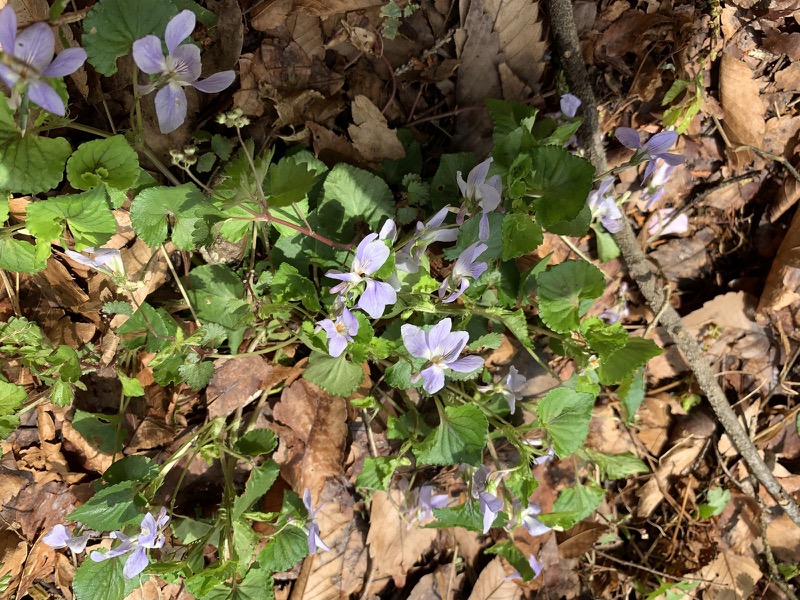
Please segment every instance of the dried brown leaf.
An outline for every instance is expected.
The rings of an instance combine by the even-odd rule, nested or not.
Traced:
[[[72,426],[70,420],[63,420],[61,430],[61,434],[64,440],[73,446],[83,458],[83,467],[101,474],[107,470],[113,462],[113,456],[97,449],[76,430]]]
[[[800,210],[795,214],[774,258],[761,295],[758,306],[758,312],[770,310],[779,310],[800,299],[798,291],[800,287]]]
[[[723,126],[730,142],[735,146],[748,145],[760,147],[763,141],[765,130],[765,108],[760,93],[758,82],[754,80],[752,71],[746,63],[727,53],[723,53],[720,65],[720,100],[724,113]],[[748,150],[732,154],[735,169],[753,160],[753,153]]]
[[[386,159],[401,159],[406,155],[402,144],[397,137],[397,131],[389,128],[385,117],[380,111],[366,96],[357,95],[352,103],[352,114],[354,125],[349,125],[348,132],[355,148],[367,162],[376,163]]]
[[[507,579],[508,573],[501,558],[497,557],[490,562],[482,571],[468,599],[469,600],[517,600],[522,598],[522,589],[513,581]]]
[[[677,443],[664,454],[659,461],[659,468],[653,475],[637,492],[639,499],[637,514],[638,518],[648,518],[664,498],[664,491],[669,489],[669,480],[671,476],[684,474],[697,458],[708,440],[704,437],[690,435]]]
[[[16,585],[16,579],[21,575],[25,561],[28,555],[28,545],[26,541],[22,539],[11,529],[0,530],[0,578],[7,574],[12,578],[8,589],[15,589]]]
[[[493,21],[493,28],[498,37],[500,51],[509,69],[530,88],[538,89],[547,64],[545,55],[549,49],[547,29],[540,13],[538,0],[484,0],[484,9]],[[505,100],[523,100],[522,96],[509,97],[504,95]]]
[[[594,544],[609,528],[602,524],[589,521],[581,521],[568,531],[558,535],[558,551],[559,557],[565,559],[578,558],[593,548]]]
[[[271,364],[259,355],[216,360],[214,375],[206,390],[209,418],[227,416],[244,407],[256,399],[260,391],[269,389],[288,379],[297,377],[302,369]]]
[[[320,18],[304,13],[298,13],[290,16],[286,19],[286,25],[294,40],[297,44],[305,53],[310,59],[323,59],[325,54],[324,42],[320,22]]]
[[[369,8],[375,6],[380,6],[384,4],[384,0],[294,0],[293,3],[292,13],[300,11],[317,16],[326,16]]]
[[[728,550],[724,550],[717,555],[715,560],[693,575],[694,577],[713,581],[715,585],[708,585],[702,598],[709,600],[739,600],[751,597],[756,584],[762,578],[762,572],[757,562],[748,556],[740,556]]]
[[[457,575],[453,572],[454,567],[455,566],[450,564],[439,566],[434,573],[430,573],[422,577],[412,590],[407,600],[435,600],[450,599],[455,600],[460,589],[464,577],[464,573]]]

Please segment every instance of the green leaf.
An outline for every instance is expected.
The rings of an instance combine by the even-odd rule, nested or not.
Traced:
[[[133,42],[150,34],[162,36],[170,17],[176,14],[177,10],[171,2],[163,0],[101,0],[94,5],[84,21],[82,42],[88,57],[88,61],[101,75],[110,76],[117,72],[116,59],[130,53]]]
[[[108,138],[95,140],[81,144],[67,162],[67,177],[71,185],[77,189],[88,190],[103,184],[118,190],[126,191],[133,186],[139,175],[139,164],[137,154],[122,135],[117,135]]]
[[[129,377],[117,369],[117,375],[122,385],[122,390],[124,395],[130,397],[140,397],[145,395],[144,389],[141,383],[137,378]]]
[[[510,472],[506,480],[506,485],[511,492],[518,498],[523,500],[529,498],[538,485],[538,483],[533,476],[530,464],[526,462],[520,464]]]
[[[72,425],[91,446],[107,454],[111,454],[120,451],[124,440],[121,434],[117,440],[118,427],[122,420],[120,415],[107,415],[95,413],[91,413],[76,409],[72,421]]]
[[[581,322],[580,329],[591,349],[600,355],[609,354],[625,346],[629,338],[628,333],[620,323],[609,324],[596,317],[593,317]]]
[[[506,261],[529,253],[536,249],[544,240],[542,229],[533,220],[530,216],[524,214],[512,213],[506,216],[502,223],[502,245],[503,249],[502,260]]]
[[[308,535],[295,525],[288,525],[274,535],[257,557],[257,563],[267,570],[275,572],[282,572],[291,568],[308,555]]]
[[[552,224],[575,219],[584,207],[592,187],[595,169],[587,160],[574,155],[564,148],[556,146],[533,147],[530,153],[535,170],[527,180],[528,186],[527,194],[535,197],[532,204],[536,212],[536,221],[545,228]]]
[[[181,378],[191,387],[195,390],[200,390],[207,386],[211,380],[214,374],[214,363],[210,361],[203,361],[201,362],[184,364],[180,366],[179,371]]]
[[[698,512],[701,519],[707,519],[721,514],[732,497],[730,491],[722,488],[715,487],[708,490],[706,503],[698,504]]]
[[[112,485],[128,481],[134,482],[145,483],[152,481],[158,476],[160,470],[159,465],[147,457],[139,455],[133,455],[121,459],[112,464],[103,474],[103,480]]]
[[[636,456],[632,452],[627,452],[620,454],[609,454],[586,448],[583,451],[587,459],[596,464],[601,472],[601,477],[611,479],[624,479],[631,475],[649,472],[649,468]]]
[[[483,532],[483,517],[480,511],[478,502],[469,501],[465,504],[460,506],[451,508],[433,509],[433,513],[437,521],[424,526],[430,528],[438,528],[461,527],[472,531],[479,532]]]
[[[385,374],[385,380],[387,384],[394,388],[404,390],[412,387],[411,379],[412,373],[412,365],[405,360],[401,360],[387,368]]]
[[[277,208],[288,206],[304,199],[314,186],[321,174],[315,167],[304,160],[302,155],[294,155],[283,158],[277,163],[270,167],[264,186],[264,191],[268,198],[270,207]]]
[[[564,458],[581,447],[588,434],[594,401],[594,396],[562,387],[551,390],[539,402],[537,406],[537,413],[539,426],[546,430],[552,441],[555,452],[560,458]]]
[[[577,484],[573,487],[563,489],[554,503],[552,513],[536,516],[540,522],[551,527],[557,526],[563,529],[569,529],[576,523],[591,515],[602,503],[605,497],[605,490],[595,484],[585,485]]]
[[[441,157],[437,171],[433,178],[430,189],[433,202],[432,210],[438,210],[448,204],[453,203],[453,199],[462,197],[457,182],[457,172],[461,170],[464,180],[468,173],[477,163],[475,157],[470,153],[460,153],[458,154],[446,154]]]
[[[599,260],[604,263],[619,257],[621,252],[612,235],[603,229],[601,225],[592,225],[596,235],[597,250]]]
[[[602,272],[594,266],[584,261],[564,261],[537,276],[539,308],[539,313],[542,320],[549,328],[558,333],[564,333],[577,329],[580,323],[579,318],[586,314],[594,301],[605,291],[605,280]]]
[[[232,513],[233,519],[238,519],[259,499],[267,493],[275,481],[280,471],[279,466],[271,459],[267,459],[260,465],[253,468],[246,484],[245,489],[241,496],[235,498]]]
[[[180,516],[176,516],[170,523],[172,533],[184,544],[190,544],[195,541],[205,538],[212,530],[215,527],[210,523]]]
[[[454,465],[462,463],[478,466],[482,461],[482,455],[488,433],[488,422],[486,417],[480,409],[473,405],[466,404],[458,407],[445,407],[445,414],[441,423],[418,445],[412,450],[420,463],[435,465]]]
[[[105,199],[105,191],[100,189],[73,195],[61,196],[29,204],[27,208],[27,226],[32,235],[44,242],[52,242],[61,236],[65,225],[70,229],[75,240],[75,249],[79,251],[88,248],[99,247],[110,239],[117,229],[117,223]]]
[[[13,118],[13,112],[8,105],[8,98],[0,94],[0,191],[28,194],[34,194],[51,190],[61,182],[66,162],[71,152],[71,146],[64,137],[51,138],[30,134],[22,136]]]
[[[331,171],[325,180],[323,196],[318,209],[320,220],[328,231],[339,234],[342,239],[350,241],[355,237],[357,225],[361,222],[366,222],[372,231],[378,231],[385,220],[393,217],[395,213],[393,196],[387,184],[378,176],[344,163],[339,163]]]
[[[270,284],[270,291],[275,301],[280,303],[301,301],[308,310],[314,313],[321,311],[321,307],[317,295],[316,287],[310,279],[301,275],[298,269],[288,263],[281,263]]]
[[[230,268],[225,265],[202,265],[192,270],[189,275],[190,289],[187,294],[198,315],[203,322],[215,323],[225,327],[232,348],[237,348],[241,343],[245,325],[253,319],[252,306],[242,298],[244,294],[244,286],[239,276]]]
[[[616,391],[623,409],[625,419],[625,423],[629,425],[633,423],[635,419],[635,414],[645,397],[645,392],[644,369],[640,368],[623,379]]]
[[[393,456],[387,457],[368,457],[365,459],[362,471],[358,476],[356,482],[356,487],[362,489],[387,491],[393,475],[397,468],[401,466],[408,466],[412,463],[407,457]]]
[[[497,349],[502,344],[503,336],[499,333],[490,333],[483,335],[476,339],[468,345],[468,350],[475,351],[481,348],[490,349]]]
[[[143,516],[137,508],[145,503],[134,487],[133,482],[127,481],[106,487],[98,491],[85,503],[65,517],[69,520],[79,522],[91,529],[99,531],[110,531],[119,529],[126,524],[141,523]]]
[[[236,440],[233,448],[240,453],[249,456],[258,456],[272,452],[277,446],[277,440],[275,434],[272,430],[264,428],[250,430]]]
[[[72,589],[76,600],[123,600],[141,585],[139,577],[125,579],[123,575],[124,562],[127,557],[119,557],[97,562],[86,557],[75,573]]]
[[[328,355],[316,352],[312,352],[309,358],[309,364],[304,373],[303,377],[334,396],[348,397],[357,390],[364,378],[364,373],[360,366],[348,361],[344,354],[335,358]]]
[[[210,233],[210,221],[216,217],[216,210],[208,199],[191,183],[175,187],[158,186],[148,188],[140,192],[133,200],[130,211],[132,226],[137,235],[150,247],[156,247],[167,241],[170,218],[174,220],[172,240],[180,250],[193,250],[203,245]]]
[[[531,581],[536,575],[524,553],[511,541],[508,540],[497,544],[485,550],[486,553],[501,556],[507,560],[517,571],[522,577],[524,581]]]
[[[122,301],[112,301],[106,302],[103,306],[103,312],[109,314],[122,314],[130,317],[133,313],[132,307],[130,303]]]
[[[468,247],[474,243],[478,239],[480,216],[475,216],[467,221],[464,225],[459,228],[459,235],[455,245],[447,247],[444,251],[444,256],[450,260],[454,260]],[[481,262],[493,260],[501,257],[503,253],[503,245],[502,236],[495,235],[491,235],[485,244],[489,247],[478,257]],[[495,232],[501,230],[503,226],[502,224],[507,216],[496,212],[491,212],[488,216],[490,231]]]
[[[600,365],[597,371],[602,385],[612,385],[623,381],[628,375],[644,365],[652,358],[659,355],[662,351],[653,340],[636,337],[629,337],[625,346],[605,355],[600,355]]]
[[[274,600],[274,593],[273,588],[274,584],[272,575],[269,571],[265,570],[257,562],[252,565],[243,579],[233,589],[226,583],[220,584],[211,589],[207,594],[203,596],[203,600]]]
[[[27,397],[26,391],[22,387],[0,380],[0,415],[9,415],[14,413],[20,408]]]
[[[493,124],[493,139],[496,144],[502,138],[523,125],[523,121],[531,125],[539,112],[538,109],[530,105],[502,100],[490,99],[483,100],[488,108]]]
[[[20,419],[18,415],[4,415],[0,417],[0,440],[5,440],[13,431],[19,427],[20,423]]]

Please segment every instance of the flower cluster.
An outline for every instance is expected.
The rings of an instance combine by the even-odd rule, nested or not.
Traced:
[[[658,161],[662,161],[668,165],[675,166],[682,164],[685,160],[683,156],[666,152],[677,142],[678,134],[673,131],[664,131],[652,136],[643,146],[635,129],[620,126],[615,133],[616,138],[627,148],[635,150],[634,156],[630,160],[630,164],[635,165],[648,161],[642,181],[646,182],[657,166]]]
[[[164,530],[169,520],[166,508],[162,507],[156,517],[149,512],[143,517],[138,534],[130,537],[121,531],[114,531],[109,534],[109,538],[113,540],[120,540],[120,544],[106,552],[95,551],[91,552],[90,557],[93,561],[98,562],[122,556],[128,555],[123,570],[123,576],[127,579],[132,579],[144,571],[149,564],[148,550],[162,548],[165,542]],[[58,524],[43,538],[43,542],[55,549],[66,548],[77,554],[84,551],[90,537],[97,536],[95,532],[87,531],[70,533],[63,524]]]

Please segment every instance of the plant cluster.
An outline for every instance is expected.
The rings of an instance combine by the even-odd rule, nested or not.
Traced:
[[[281,350],[294,345],[294,357],[309,357],[302,377],[371,415],[393,403],[387,431],[394,453],[367,458],[356,485],[363,497],[388,488],[393,477],[425,479],[433,466],[459,466],[470,491],[464,500],[450,498],[426,483],[409,492],[408,505],[428,527],[464,527],[481,533],[504,528],[509,538],[487,550],[506,558],[526,581],[542,570],[536,556],[526,556],[512,540],[518,526],[532,535],[570,527],[597,509],[606,491],[591,477],[560,493],[550,514],[529,501],[536,485],[534,465],[572,455],[601,478],[616,479],[647,470],[633,454],[609,455],[583,448],[595,400],[604,388],[614,387],[630,422],[644,395],[643,365],[660,351],[653,341],[629,335],[619,322],[626,313],[625,298],[602,318],[587,315],[606,286],[602,271],[583,259],[549,265],[549,256],[521,273],[515,260],[537,250],[545,233],[581,237],[594,227],[601,256],[614,255],[612,233],[623,215],[613,195],[613,174],[598,174],[573,146],[579,124],[577,98],[564,96],[560,113],[548,116],[527,105],[487,100],[494,127],[492,155],[480,163],[470,154],[444,154],[433,171],[415,139],[401,131],[407,154],[371,172],[346,164],[326,165],[304,149],[259,152],[243,132],[248,122],[237,110],[223,115],[189,147],[173,153],[175,173],[149,153],[142,136],[141,101],[152,91],[161,132],[175,131],[186,117],[186,86],[209,94],[228,88],[235,76],[230,70],[200,80],[200,50],[189,39],[195,26],[195,13],[165,1],[143,0],[135,12],[125,0],[99,0],[84,21],[83,48],[66,49],[54,59],[51,27],[38,23],[18,33],[12,8],[0,10],[1,76],[12,92],[0,100],[0,187],[9,197],[28,195],[24,216],[10,216],[8,198],[0,199],[0,270],[33,274],[60,256],[105,273],[117,289],[104,311],[129,317],[118,329],[121,355],[155,354],[149,365],[158,384],[204,389],[214,374],[213,356],[237,354],[245,339],[279,363],[293,360]],[[240,416],[211,419],[162,465],[140,455],[119,459],[103,475],[92,498],[66,517],[76,528],[57,525],[43,541],[81,554],[91,538],[111,540],[81,563],[73,583],[78,600],[124,598],[143,573],[182,579],[197,598],[264,597],[275,573],[288,569],[308,554],[328,550],[316,522],[311,493],[286,492],[281,510],[267,514],[254,507],[278,478],[274,433],[245,426]],[[118,213],[128,212],[134,233],[155,252],[168,246],[192,254],[220,239],[245,246],[245,265],[194,262],[179,288],[196,327],[187,326],[188,314],[134,299],[139,282],[127,272],[119,250],[105,246],[117,230]],[[61,78],[88,62],[102,76],[116,73],[116,59],[131,53],[137,69],[132,76],[135,104],[124,135],[92,130],[65,117],[68,98]],[[0,327],[0,353],[19,358],[47,389],[46,399],[64,407],[97,357],[93,348],[53,347],[32,322],[16,318]],[[227,477],[222,502],[215,517],[198,518],[152,504],[169,471],[196,455],[220,462]],[[541,342],[576,363],[575,375],[541,397],[527,397],[521,364],[500,375],[485,367],[483,355],[501,344],[503,334],[513,336],[532,359],[541,362]],[[676,166],[682,159],[668,152],[677,135],[664,131],[642,145],[635,131],[625,129],[616,136],[636,152],[627,166],[648,162],[645,178],[658,176],[659,165]],[[31,407],[24,389],[0,378],[0,431],[6,435],[18,424],[18,413]],[[484,465],[484,454],[501,440],[514,448],[515,463]],[[89,131],[97,137],[76,147],[51,133],[68,129]],[[125,400],[144,394],[141,383],[119,368]],[[232,483],[237,460],[252,467],[243,490]],[[254,521],[271,525],[266,541],[251,528]],[[370,394],[355,396],[367,373],[372,373]],[[142,155],[161,168],[157,177],[141,166]]]

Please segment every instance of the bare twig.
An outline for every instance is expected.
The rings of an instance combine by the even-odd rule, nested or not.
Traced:
[[[623,218],[623,228],[614,237],[632,277],[671,338],[683,354],[695,377],[699,386],[706,396],[718,419],[752,474],[798,526],[800,526],[800,507],[793,498],[776,479],[759,454],[754,444],[738,420],[715,376],[702,349],[695,338],[686,330],[677,312],[669,305],[667,296],[657,280],[644,254],[638,245],[629,222]],[[581,100],[585,115],[584,128],[590,160],[599,172],[607,171],[607,164],[599,133],[595,98],[581,54],[570,0],[549,0],[552,28],[566,76],[572,90]]]

